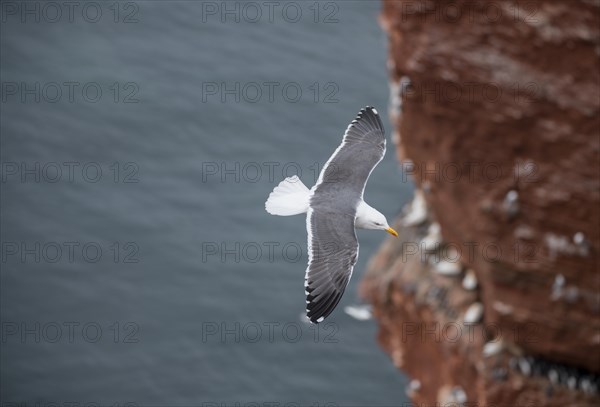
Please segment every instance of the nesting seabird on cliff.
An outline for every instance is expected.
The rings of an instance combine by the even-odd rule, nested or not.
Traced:
[[[308,236],[308,250],[309,260],[305,275],[306,313],[311,322],[316,323],[323,321],[337,306],[346,288],[357,260],[359,246],[354,228],[385,230],[394,236],[398,236],[395,230],[390,227],[384,215],[364,202],[363,197],[365,186],[372,171],[385,155],[386,143],[383,125],[377,111],[372,106],[360,110],[356,119],[352,121],[346,130],[342,142],[324,166],[315,185],[309,190],[297,176],[286,178],[273,190],[265,204],[266,211],[273,215],[286,216],[307,213],[306,223]]]

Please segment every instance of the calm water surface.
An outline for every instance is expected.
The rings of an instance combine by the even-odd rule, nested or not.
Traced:
[[[390,142],[385,36],[378,25],[379,2],[295,2],[283,12],[284,2],[270,13],[262,3],[260,16],[240,2],[140,1],[116,4],[99,2],[101,15],[96,23],[93,9],[75,9],[72,23],[64,6],[56,23],[54,10],[43,9],[43,3],[27,2],[29,8],[39,7],[40,20],[3,10],[1,29],[2,110],[0,119],[2,172],[1,209],[1,315],[2,323],[1,398],[2,402],[81,403],[192,406],[214,403],[270,402],[346,406],[389,406],[403,403],[406,380],[376,344],[376,323],[355,321],[343,312],[343,306],[359,303],[357,287],[368,260],[385,237],[382,232],[359,231],[360,255],[354,276],[338,309],[318,331],[300,321],[304,306],[303,282],[306,260],[305,221],[304,217],[272,217],[264,211],[264,200],[283,176],[297,173],[309,187],[315,182],[318,171],[341,140],[341,135],[360,107],[373,104],[383,114]],[[391,147],[386,157],[373,173],[364,196],[391,219],[410,198],[411,185],[402,184]],[[222,6],[234,11],[221,21]]]

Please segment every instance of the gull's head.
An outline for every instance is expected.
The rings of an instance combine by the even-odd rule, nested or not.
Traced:
[[[390,227],[386,218],[382,213],[371,207],[365,204],[363,208],[359,208],[356,221],[356,226],[363,229],[368,229],[383,230],[397,237],[398,233],[394,229]]]

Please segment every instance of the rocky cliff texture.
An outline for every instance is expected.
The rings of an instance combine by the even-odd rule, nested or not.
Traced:
[[[391,79],[391,112],[395,125],[394,142],[405,174],[409,174],[417,185],[416,198],[397,222],[402,239],[387,241],[373,260],[362,283],[362,293],[373,305],[380,327],[379,340],[397,366],[413,378],[407,391],[415,402],[500,406],[554,406],[599,405],[600,367],[600,273],[598,265],[600,245],[600,1],[504,1],[500,2],[384,0],[381,23],[389,38],[389,67]]]

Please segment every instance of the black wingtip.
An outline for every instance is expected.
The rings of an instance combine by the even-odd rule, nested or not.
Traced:
[[[360,109],[358,113],[356,118],[357,120],[361,118],[363,114],[368,113],[366,112],[374,114],[375,116],[379,116],[379,114],[377,110],[372,106],[367,106],[365,107]]]
[[[384,131],[384,127],[378,112],[374,107],[370,106],[365,107],[360,109],[355,119],[350,123],[349,128],[355,127],[360,123],[367,124],[368,128],[369,127],[375,128],[379,130]]]
[[[344,290],[340,291],[336,291],[324,296],[318,295],[315,298],[312,294],[307,295],[307,300],[308,302],[306,312],[307,312],[307,316],[311,323],[317,324],[323,321],[332,313],[339,303],[343,294]]]
[[[367,105],[366,110],[370,111],[377,116],[379,115],[377,110],[372,106],[368,106]]]
[[[314,325],[317,325],[325,319],[320,319],[322,320],[311,318],[307,316],[309,322]]]

